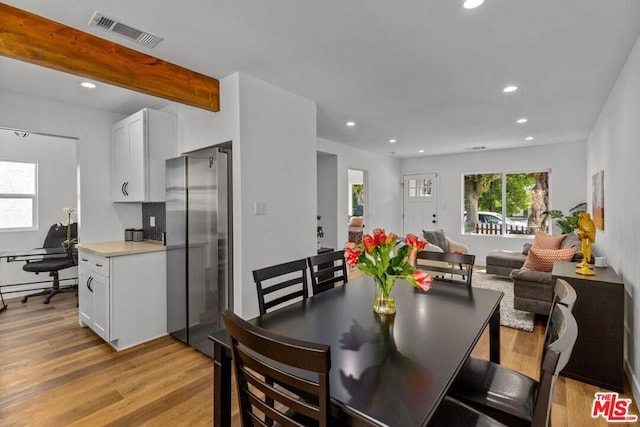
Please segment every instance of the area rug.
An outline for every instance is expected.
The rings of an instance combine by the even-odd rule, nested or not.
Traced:
[[[526,331],[533,331],[534,325],[534,314],[529,312],[513,309],[513,302],[514,298],[513,289],[513,283],[510,278],[491,274],[486,274],[483,270],[479,270],[474,269],[472,277],[472,287],[476,287],[501,291],[504,295],[501,302],[500,311],[500,325]]]

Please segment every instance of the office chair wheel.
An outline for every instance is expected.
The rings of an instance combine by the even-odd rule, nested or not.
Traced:
[[[26,296],[22,298],[21,301],[22,303],[26,303],[28,300],[28,296]]]

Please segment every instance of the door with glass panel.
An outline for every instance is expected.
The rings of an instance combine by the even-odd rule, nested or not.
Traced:
[[[403,175],[403,235],[412,233],[422,237],[422,230],[432,230],[438,228],[437,173],[426,173],[424,174]]]

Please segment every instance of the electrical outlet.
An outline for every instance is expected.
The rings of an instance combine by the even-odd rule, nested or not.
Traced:
[[[150,216],[150,225],[151,227],[155,227],[156,223],[155,225],[155,218],[154,216]]]

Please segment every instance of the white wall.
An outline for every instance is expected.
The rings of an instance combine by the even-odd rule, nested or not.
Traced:
[[[640,211],[640,200],[637,196],[636,179],[640,177],[638,170],[638,160],[640,156],[640,121],[637,116],[640,111],[640,38],[636,43],[604,107],[598,120],[587,141],[587,167],[585,175],[587,199],[591,213],[591,176],[600,170],[604,170],[604,187],[605,223],[604,230],[597,230],[594,254],[608,257],[609,263],[624,280],[626,293],[625,310],[625,355],[627,372],[636,402],[640,401],[640,385],[638,375],[640,364],[640,353],[638,349],[640,330],[640,310],[637,295],[640,291],[640,264],[638,260],[640,252],[640,230],[637,226],[637,218]]]
[[[506,236],[489,236],[461,234],[461,221],[463,210],[462,195],[463,191],[462,178],[464,174],[489,172],[522,171],[551,169],[550,180],[550,208],[566,211],[577,204],[585,201],[585,171],[586,147],[583,141],[563,144],[534,146],[518,149],[488,151],[441,156],[421,157],[402,160],[402,174],[434,172],[438,173],[439,194],[439,206],[438,210],[439,226],[452,239],[469,246],[470,252],[476,255],[476,263],[484,266],[486,256],[491,250],[500,249],[518,251],[532,237]]]
[[[233,157],[234,279],[234,311],[247,319],[258,314],[256,290],[252,275],[254,269],[316,254],[316,166],[316,108],[313,102],[242,73],[236,73],[220,80],[221,111],[214,114],[183,106],[173,106],[164,110],[177,112],[179,124],[179,152],[191,151],[232,140]],[[266,201],[267,215],[254,215],[255,201]]]
[[[371,233],[374,228],[383,228],[388,232],[401,233],[401,184],[400,161],[392,157],[357,149],[344,144],[324,139],[318,139],[317,145],[318,151],[337,155],[337,167],[338,179],[337,183],[338,193],[336,219],[338,226],[337,234],[338,248],[342,248],[348,239],[348,201],[350,196],[348,189],[348,169],[356,169],[366,171],[368,175],[368,181],[365,185],[365,191],[369,196],[365,200],[365,211],[367,216],[365,224],[365,233]]]
[[[243,316],[252,316],[258,313],[256,291],[251,272],[255,269],[312,255],[317,252],[316,235],[317,217],[316,196],[317,181],[316,138],[316,106],[314,102],[253,78],[245,74],[240,74],[240,146],[242,153],[241,162],[242,242],[243,260],[242,277],[236,277],[243,285],[242,304],[239,308]],[[256,201],[266,201],[267,215],[254,215],[254,205]]]
[[[76,140],[32,134],[25,138],[19,138],[11,132],[0,131],[0,160],[37,162],[38,178],[38,229],[23,231],[0,231],[0,251],[9,251],[41,247],[50,226],[68,218],[62,210],[65,207],[77,207],[77,185]],[[25,262],[5,263],[5,260],[0,260],[1,283],[5,284],[44,280],[49,280],[48,274],[35,276],[34,273],[24,272],[21,267]],[[60,271],[60,278],[77,276],[77,267]],[[7,295],[11,297],[22,296],[18,293]],[[19,290],[17,286],[4,291]],[[71,218],[77,220],[75,214]]]
[[[141,227],[141,204],[115,204],[111,202],[111,125],[125,116],[122,115],[68,104],[37,97],[20,94],[0,89],[0,127],[23,129],[39,133],[72,137],[78,140],[78,158],[80,182],[79,198],[82,203],[75,204],[78,208],[79,230],[79,240],[85,242],[107,241],[122,239],[124,227]]]

